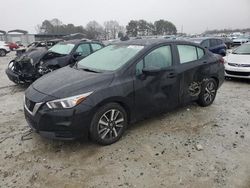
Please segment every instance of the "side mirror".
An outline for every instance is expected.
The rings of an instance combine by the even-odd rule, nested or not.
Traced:
[[[72,56],[73,56],[74,59],[76,59],[81,56],[81,53],[79,52],[74,52]]]
[[[153,76],[157,75],[158,73],[162,71],[161,68],[157,67],[146,67],[142,69],[142,73],[146,75]]]

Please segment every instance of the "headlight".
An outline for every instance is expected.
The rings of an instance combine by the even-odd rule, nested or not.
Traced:
[[[8,68],[12,70],[14,69],[14,62],[13,61],[9,63]]]
[[[30,63],[33,65],[34,62],[32,58],[30,58]]]
[[[39,64],[41,66],[45,63],[42,61],[40,61]]]
[[[79,95],[66,98],[50,101],[45,104],[51,109],[56,109],[67,108],[71,108],[79,104],[83,101],[90,95],[94,92],[90,92],[83,94]]]

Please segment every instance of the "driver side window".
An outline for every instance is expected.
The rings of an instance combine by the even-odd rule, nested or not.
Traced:
[[[142,74],[142,69],[145,68],[156,68],[163,69],[172,66],[172,55],[170,46],[163,46],[154,50],[144,57],[136,66],[136,75],[138,75]]]
[[[77,47],[76,52],[78,52],[82,55],[80,56],[87,56],[91,53],[90,49],[90,45],[88,44],[81,44]]]

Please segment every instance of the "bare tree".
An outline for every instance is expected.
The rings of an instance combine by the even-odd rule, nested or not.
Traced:
[[[88,38],[91,39],[98,39],[102,38],[103,32],[104,34],[104,30],[103,28],[98,22],[94,21],[90,21],[86,26],[87,34]]]
[[[105,40],[106,39],[114,39],[118,37],[118,33],[120,32],[124,32],[124,28],[123,30],[124,27],[120,26],[118,22],[114,20],[111,20],[109,21],[104,22]]]

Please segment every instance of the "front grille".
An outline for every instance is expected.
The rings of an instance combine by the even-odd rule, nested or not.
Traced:
[[[250,76],[250,72],[240,72],[230,71],[226,70],[226,73],[230,75],[243,76]]]
[[[25,99],[25,104],[29,111],[32,112],[33,112],[33,110],[35,106],[36,103],[26,98]]]
[[[232,63],[228,63],[228,65],[236,67],[250,67],[250,64],[242,64]]]

